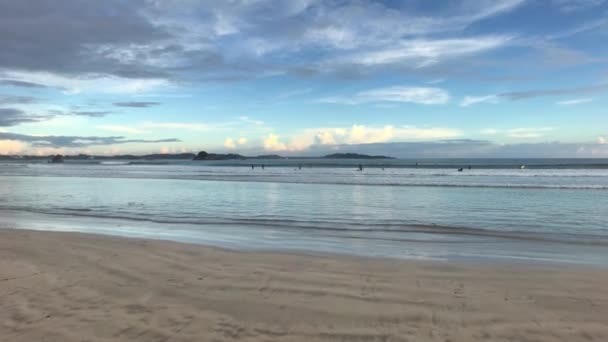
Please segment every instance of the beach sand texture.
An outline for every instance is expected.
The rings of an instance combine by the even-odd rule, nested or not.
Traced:
[[[0,341],[339,341],[608,341],[608,270],[576,266],[552,265],[495,265],[476,263],[448,263],[263,252],[239,252],[179,243],[67,233],[39,232],[21,230],[0,230]]]

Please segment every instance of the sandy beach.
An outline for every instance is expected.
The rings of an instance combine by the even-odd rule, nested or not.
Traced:
[[[0,341],[443,341],[608,341],[608,270],[578,266],[548,265],[499,265],[406,261],[338,256],[229,251],[216,248],[159,241],[120,238],[70,233],[40,232],[20,230],[0,230]]]

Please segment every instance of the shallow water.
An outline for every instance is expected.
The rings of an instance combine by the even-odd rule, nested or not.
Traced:
[[[537,166],[523,169],[513,167],[520,161],[493,167],[473,161],[437,161],[431,166],[412,167],[411,161],[391,161],[392,166],[366,161],[363,173],[356,170],[357,161],[341,162],[339,167],[316,164],[299,166],[295,160],[290,166],[267,160],[264,171],[258,165],[253,171],[248,164],[197,163],[185,161],[159,164],[95,163],[68,163],[61,165],[26,163],[0,163],[0,224],[5,227],[68,230],[165,239],[251,249],[290,249],[410,258],[534,260],[602,264],[608,259],[608,168],[568,166],[563,163],[556,167],[536,161]],[[476,167],[459,172],[455,168],[468,162]]]

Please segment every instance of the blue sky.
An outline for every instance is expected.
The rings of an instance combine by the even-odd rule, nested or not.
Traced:
[[[346,1],[295,0],[291,1],[250,0],[218,1],[171,0],[26,2],[14,0],[0,3],[0,154],[94,153],[99,154],[215,151],[257,154],[309,155],[337,151],[370,151],[405,157],[509,157],[518,156],[557,157],[608,157],[608,0]]]

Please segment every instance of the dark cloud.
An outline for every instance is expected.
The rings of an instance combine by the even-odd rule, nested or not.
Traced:
[[[73,115],[81,116],[96,117],[103,117],[113,113],[114,112],[108,111],[74,111],[70,113]]]
[[[66,112],[55,110],[50,110],[43,114],[37,114],[15,108],[0,108],[0,127],[7,127],[14,126],[25,123],[32,123],[44,121],[60,116],[68,116],[72,115],[79,116],[98,117],[102,117],[112,113],[109,111],[82,111],[78,110]],[[0,97],[0,104],[4,103]],[[19,102],[6,102],[9,103],[21,103]]]
[[[88,111],[82,110],[74,109],[70,111],[53,110],[49,110],[48,113],[50,117],[65,116],[78,116],[99,117],[103,117],[113,113],[114,112],[108,111]]]
[[[35,136],[4,132],[0,132],[0,140],[13,140],[28,143],[35,147],[52,147],[56,148],[65,147],[83,147],[107,145],[112,145],[130,143],[157,143],[180,142],[180,140],[172,138],[172,139],[148,140],[142,139],[126,139],[121,136],[102,137],[92,136]]]
[[[46,88],[46,86],[41,84],[31,82],[16,80],[5,79],[7,80],[0,80],[0,85],[4,85],[17,87],[28,88]]]
[[[256,77],[285,72],[291,69],[302,72],[310,69],[325,72],[328,67],[320,65],[335,52],[352,51],[376,51],[400,45],[405,38],[422,37],[440,33],[460,32],[472,23],[517,8],[522,0],[506,0],[497,5],[494,1],[462,0],[449,5],[434,6],[432,13],[424,11],[427,6],[415,6],[419,12],[406,8],[400,9],[384,2],[346,1],[213,1],[209,0],[193,1],[108,0],[98,1],[62,0],[16,1],[0,0],[0,70],[39,71],[78,77],[96,77],[108,75],[139,79],[152,78],[187,80],[231,80],[246,77]]]
[[[207,81],[237,81],[271,75],[289,74],[298,77],[313,77],[327,74],[347,79],[368,78],[381,73],[397,73],[427,77],[472,78],[477,72],[494,75],[500,70],[505,73],[504,64],[513,59],[517,70],[521,70],[522,60],[491,55],[489,59],[499,65],[482,66],[474,57],[512,44],[511,33],[503,30],[484,31],[475,26],[490,18],[517,10],[526,2],[521,0],[464,0],[443,2],[429,6],[423,1],[396,2],[392,1],[325,1],[317,0],[295,1],[224,1],[208,0],[192,1],[114,0],[96,1],[62,0],[16,1],[0,0],[0,75],[5,71],[45,72],[75,79],[92,79],[109,76],[136,79],[161,79],[179,83]],[[30,82],[27,74],[22,77],[6,73],[0,84],[33,88],[41,85]],[[569,50],[552,48],[555,59],[580,61],[581,55]]]
[[[50,0],[41,0],[36,2],[22,1],[0,1],[0,40],[2,47],[0,54],[0,68],[34,71],[44,71],[62,74],[115,74],[121,70],[142,71],[153,74],[149,67],[132,61],[125,61],[122,56],[111,53],[134,44],[144,45],[169,38],[169,34],[160,27],[153,24],[141,14],[141,8],[147,2],[140,0],[129,1],[113,0],[86,2],[75,0],[54,1]]]
[[[0,105],[13,104],[30,104],[38,102],[36,98],[28,96],[10,96],[0,95]]]
[[[571,88],[551,89],[529,90],[527,91],[509,92],[499,94],[500,97],[506,98],[512,100],[519,100],[538,97],[554,96],[567,95],[579,95],[596,93],[606,91],[608,91],[608,84],[598,84],[598,85],[579,87]]]
[[[49,115],[33,115],[26,112],[22,110],[13,108],[0,108],[0,127],[6,127],[15,126],[24,123],[29,123],[38,122],[50,119],[53,116]]]
[[[121,107],[142,108],[146,108],[159,105],[162,103],[156,102],[135,101],[131,101],[129,102],[117,102],[112,104],[115,106]]]

